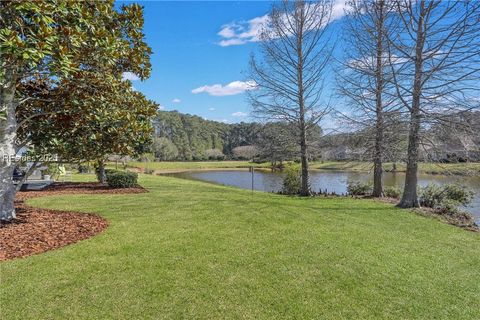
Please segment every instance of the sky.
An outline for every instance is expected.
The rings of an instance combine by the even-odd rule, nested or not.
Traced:
[[[245,90],[249,90],[247,73],[250,54],[258,47],[257,36],[263,22],[271,8],[271,1],[175,1],[134,1],[144,6],[144,16],[145,20],[144,31],[148,45],[154,50],[151,57],[152,69],[151,77],[144,81],[137,80],[134,74],[124,75],[131,80],[135,89],[145,94],[148,98],[157,102],[163,110],[177,110],[183,113],[195,114],[206,119],[230,123],[253,120],[250,116],[251,109],[246,99]],[[339,5],[334,13],[339,19],[343,10]]]

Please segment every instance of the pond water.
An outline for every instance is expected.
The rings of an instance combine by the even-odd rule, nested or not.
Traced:
[[[311,188],[314,192],[323,191],[334,192],[337,194],[346,194],[348,183],[358,181],[367,182],[372,180],[372,174],[361,172],[329,171],[312,171],[310,176]],[[221,170],[223,171],[194,171],[178,173],[171,173],[167,175],[183,178],[204,181],[247,189],[252,189],[252,173],[247,171]],[[451,183],[458,183],[467,187],[475,192],[475,198],[471,205],[465,209],[473,214],[476,218],[477,222],[480,222],[480,177],[449,176],[433,175],[419,175],[419,185],[424,186],[430,183],[442,184]],[[266,192],[277,192],[281,189],[282,183],[282,173],[275,172],[256,171],[253,176],[253,189]],[[387,186],[395,186],[403,188],[404,181],[405,177],[404,173],[389,173],[384,173],[384,184]]]

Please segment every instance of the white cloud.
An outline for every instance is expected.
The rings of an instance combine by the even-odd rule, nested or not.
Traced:
[[[335,20],[340,19],[344,16],[345,12],[346,11],[344,11],[347,5],[345,0],[335,0],[332,7],[332,11],[330,19],[331,22]]]
[[[172,103],[179,103],[182,101],[178,98],[174,98],[172,101]]]
[[[125,80],[136,81],[140,79],[137,75],[131,72],[123,72],[122,76],[122,80]]]
[[[244,112],[239,111],[231,114],[233,115],[231,116],[240,117],[244,117],[248,115],[248,114]]]
[[[220,122],[227,123],[231,123],[231,121],[227,119],[215,119],[203,118],[206,120]]]
[[[217,33],[222,37],[227,38],[229,38],[234,37],[236,33],[235,34],[235,30],[231,27],[233,26],[225,25],[221,31]]]
[[[267,29],[270,22],[270,19],[268,14],[245,21],[236,21],[223,25],[217,34],[222,38],[218,43],[221,46],[225,47],[235,45],[240,45],[252,42],[256,42],[260,40],[260,35],[263,30]],[[344,16],[345,12],[346,2],[345,0],[335,0],[333,4],[330,18],[330,22],[340,19]]]
[[[211,107],[207,110],[211,111],[215,111],[216,109],[212,107]]]
[[[158,108],[158,110],[165,110],[165,106],[159,105]]]
[[[354,68],[361,70],[373,70],[375,67],[377,62],[375,56],[366,56],[355,59],[350,59],[347,61],[347,65]],[[402,64],[408,61],[408,59],[394,55],[388,56],[386,53],[382,58],[382,63],[386,65],[391,63],[393,65]]]
[[[219,43],[220,46],[225,47],[235,45],[241,45],[247,43],[247,41],[243,39],[233,38],[232,39],[222,40]]]
[[[256,17],[247,21],[243,21],[233,22],[222,26],[222,28],[217,34],[223,38],[219,43],[220,46],[224,46],[239,45],[244,44],[248,42],[254,42],[259,41],[259,37],[261,32],[268,24],[269,19],[268,15],[263,15],[265,16]]]
[[[208,85],[203,86],[196,88],[191,91],[194,94],[203,93],[207,93],[212,96],[226,96],[240,94],[248,90],[254,90],[256,87],[256,83],[253,81],[234,81],[224,86],[220,84]]]

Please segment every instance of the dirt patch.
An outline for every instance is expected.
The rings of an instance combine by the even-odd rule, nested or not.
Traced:
[[[89,238],[105,230],[108,226],[108,222],[103,218],[93,214],[34,208],[26,205],[25,200],[37,197],[54,195],[75,194],[133,194],[148,192],[141,187],[122,189],[113,189],[98,183],[57,183],[41,191],[30,191],[17,193],[15,204],[18,217],[9,223],[0,222],[0,261],[33,255],[51,250]]]

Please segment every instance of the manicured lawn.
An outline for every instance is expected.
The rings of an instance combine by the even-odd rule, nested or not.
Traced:
[[[141,182],[151,193],[132,195],[92,195],[58,196],[31,200],[29,204],[45,207],[98,213],[110,220],[110,227],[102,234],[88,240],[40,255],[1,263],[1,319],[10,319],[314,319],[478,319],[480,296],[480,235],[371,200],[310,198],[306,199],[260,193],[167,177],[141,176]]]
[[[74,173],[76,174],[72,174],[68,179],[67,178],[68,182],[93,182],[97,181],[96,175],[92,173],[88,174],[82,174]]]
[[[419,172],[427,174],[447,174],[476,176],[480,176],[480,163],[451,163],[447,164],[437,163],[419,163]],[[369,162],[360,162],[356,161],[346,162],[333,161],[317,162],[319,161],[311,163],[311,169],[337,170],[356,171],[371,171],[373,168],[373,164]],[[403,163],[397,163],[397,171],[405,171],[407,166]],[[384,170],[391,171],[393,167],[393,163],[384,163]]]

